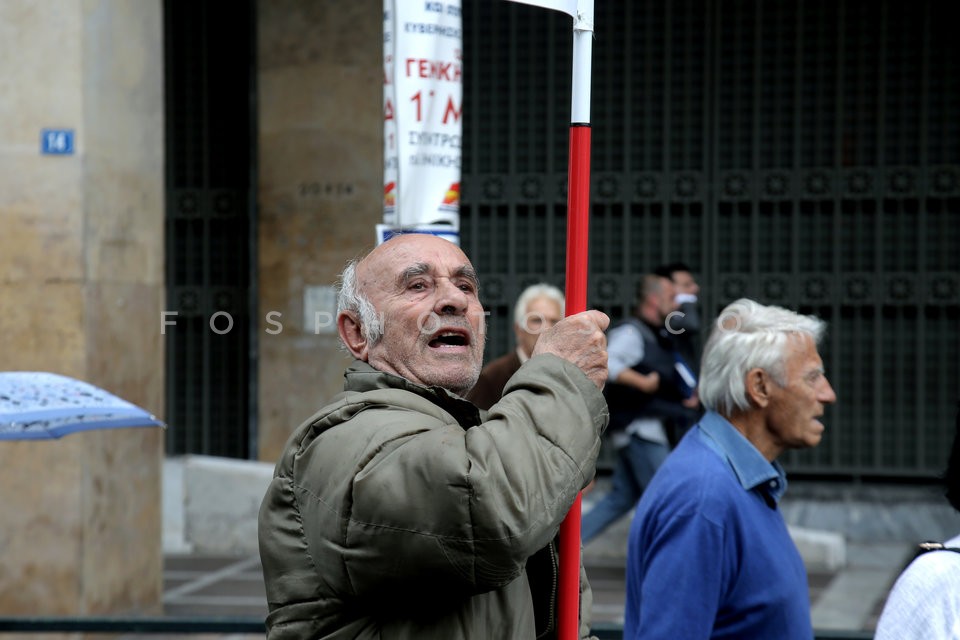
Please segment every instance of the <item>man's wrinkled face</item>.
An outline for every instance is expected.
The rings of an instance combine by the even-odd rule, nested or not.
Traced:
[[[767,430],[778,450],[815,447],[821,441],[825,426],[819,420],[824,412],[825,404],[836,402],[836,395],[825,375],[822,361],[813,339],[808,335],[797,335],[791,339],[785,366],[786,380],[783,386],[771,385],[770,403],[767,408]]]
[[[485,336],[485,321],[483,309],[479,301],[477,276],[470,262],[459,247],[447,240],[423,234],[409,234],[395,237],[377,248],[357,266],[358,288],[370,301],[382,319],[382,337],[374,344],[367,345],[366,361],[379,370],[396,374],[424,386],[439,386],[462,395],[474,386],[481,370]]]
[[[524,321],[514,327],[518,346],[528,357],[531,355],[539,335],[554,325],[562,319],[562,313],[560,305],[553,299],[546,297],[539,297],[532,300],[527,306],[524,317]]]

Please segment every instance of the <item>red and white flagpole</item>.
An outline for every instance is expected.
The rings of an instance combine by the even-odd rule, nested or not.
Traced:
[[[519,2],[563,11],[573,16],[573,55],[571,113],[569,136],[567,248],[566,263],[566,312],[569,316],[586,310],[589,236],[589,202],[591,135],[590,118],[592,49],[594,14],[594,0],[512,0]],[[581,495],[578,494],[560,529],[560,557],[558,597],[558,640],[577,640],[579,636],[581,517]]]
[[[566,311],[568,315],[586,311],[589,237],[591,128],[590,119],[592,46],[594,13],[594,0],[578,0],[573,30],[573,54],[571,116],[569,135],[566,279]],[[578,494],[560,529],[560,544],[558,640],[577,640],[579,636],[579,613],[581,534],[581,495]]]

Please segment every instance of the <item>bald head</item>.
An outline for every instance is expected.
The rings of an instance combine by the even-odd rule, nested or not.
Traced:
[[[376,287],[390,284],[384,280],[391,277],[408,278],[419,272],[425,272],[440,259],[451,260],[459,264],[456,271],[473,280],[475,288],[479,288],[478,280],[472,265],[467,257],[459,247],[448,240],[428,234],[409,233],[395,236],[375,248],[357,264],[358,288],[362,293],[370,286]],[[407,265],[398,273],[394,273],[397,264]]]

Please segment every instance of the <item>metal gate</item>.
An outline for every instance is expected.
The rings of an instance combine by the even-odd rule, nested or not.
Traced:
[[[256,451],[249,422],[254,415],[251,372],[255,372],[251,302],[254,298],[250,261],[253,251],[255,160],[252,110],[254,91],[253,2],[231,3],[229,12],[211,2],[166,1],[165,6],[167,185],[166,195],[167,321],[176,323],[165,327],[166,364],[167,454],[191,453],[242,458]]]
[[[960,53],[948,3],[857,0],[664,2],[597,2],[593,68],[593,162],[589,304],[618,317],[626,315],[638,276],[662,262],[682,260],[692,266],[702,286],[701,305],[706,318],[742,295],[821,316],[830,324],[821,352],[840,401],[826,413],[827,434],[821,446],[784,457],[792,472],[859,477],[934,476],[944,468],[960,386]],[[482,297],[491,314],[487,356],[493,357],[510,347],[511,304],[523,286],[542,279],[563,285],[565,251],[567,127],[569,117],[570,19],[564,15],[512,3],[465,0],[465,78],[462,243],[483,277]]]

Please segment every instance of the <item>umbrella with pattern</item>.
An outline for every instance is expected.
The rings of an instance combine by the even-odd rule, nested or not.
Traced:
[[[77,379],[46,372],[13,371],[0,373],[0,440],[27,440],[56,438],[78,431],[124,427],[165,426],[161,421],[147,411],[100,388]]]

